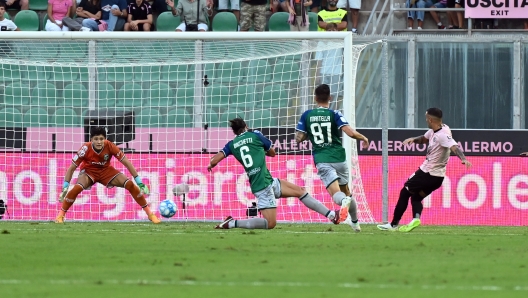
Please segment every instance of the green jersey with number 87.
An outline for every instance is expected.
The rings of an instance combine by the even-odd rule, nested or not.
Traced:
[[[312,156],[313,154],[315,164],[322,163],[337,163],[346,161],[346,154],[341,142],[340,131],[341,127],[349,125],[348,121],[344,117],[340,112],[323,107],[318,107],[318,108],[305,111],[302,115],[297,125],[296,130],[306,133],[312,145]]]
[[[273,183],[273,179],[267,168],[265,158],[266,152],[270,150],[272,145],[271,141],[264,136],[260,131],[255,130],[253,131],[247,131],[237,136],[231,141],[226,144],[222,150],[225,157],[232,155],[242,164],[248,176],[252,192],[255,193],[266,188]]]

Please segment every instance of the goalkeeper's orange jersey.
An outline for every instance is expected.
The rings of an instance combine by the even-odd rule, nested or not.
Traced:
[[[94,149],[91,142],[86,142],[72,158],[72,162],[77,166],[81,165],[81,169],[102,169],[110,167],[110,161],[113,155],[120,161],[125,157],[124,153],[113,143],[108,140],[104,141],[103,149],[99,153]]]

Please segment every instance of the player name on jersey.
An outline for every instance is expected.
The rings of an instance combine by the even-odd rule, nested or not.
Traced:
[[[253,141],[253,139],[251,138],[246,138],[244,139],[243,139],[239,141],[238,141],[233,145],[235,149],[243,145],[245,145],[249,143],[252,143]]]

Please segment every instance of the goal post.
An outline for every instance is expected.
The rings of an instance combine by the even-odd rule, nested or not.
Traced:
[[[159,202],[167,198],[174,199],[180,209],[171,220],[217,221],[228,215],[244,219],[247,209],[255,199],[250,192],[246,174],[233,158],[226,159],[210,174],[206,172],[209,159],[234,137],[227,122],[234,117],[243,117],[250,127],[261,129],[272,141],[278,153],[278,157],[266,159],[272,176],[306,187],[315,197],[330,208],[336,208],[317,176],[308,143],[297,144],[294,140],[295,125],[303,111],[314,107],[313,90],[320,82],[330,83],[338,108],[355,128],[355,77],[359,55],[365,46],[352,44],[352,34],[348,32],[317,33],[311,32],[249,32],[245,33],[209,32],[194,34],[167,32],[155,32],[140,34],[125,32],[14,32],[5,36],[0,44],[0,85],[2,98],[0,114],[0,189],[6,189],[0,196],[9,205],[13,220],[52,220],[60,206],[57,199],[65,172],[73,155],[87,139],[90,127],[98,125],[108,127],[108,137],[121,147],[153,192],[148,199],[155,211]],[[107,189],[100,184],[80,194],[68,215],[68,220],[145,220],[144,215],[124,189]],[[351,170],[350,187],[359,204],[361,222],[375,222],[365,194],[361,177],[356,142],[345,136],[342,140]],[[278,199],[278,220],[289,222],[328,222],[325,218],[308,209],[295,199]],[[111,164],[128,176],[128,171],[114,159]]]

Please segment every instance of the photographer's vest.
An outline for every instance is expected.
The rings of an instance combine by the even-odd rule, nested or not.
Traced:
[[[331,11],[327,10],[323,10],[318,13],[318,16],[322,18],[322,20],[326,23],[340,23],[343,18],[346,14],[346,10],[340,9],[336,9],[338,10]],[[318,26],[318,31],[326,31],[325,29]],[[347,28],[344,29],[340,31],[347,31]]]

